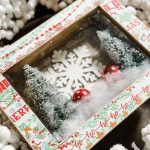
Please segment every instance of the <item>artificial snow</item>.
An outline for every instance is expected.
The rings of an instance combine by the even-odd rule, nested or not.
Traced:
[[[127,69],[123,71],[122,72],[117,81],[114,81],[114,75],[108,74],[106,77],[106,81],[102,80],[96,82],[91,92],[91,96],[89,98],[87,102],[84,102],[78,103],[77,113],[71,118],[73,119],[65,120],[63,123],[61,127],[57,132],[57,137],[55,132],[55,138],[59,141],[61,141],[73,133],[73,131],[77,129],[82,126],[85,122],[97,112],[101,110],[106,104],[110,103],[111,100],[130,85],[136,80],[148,69],[150,64],[148,62],[144,62],[143,64],[138,67],[135,67]]]

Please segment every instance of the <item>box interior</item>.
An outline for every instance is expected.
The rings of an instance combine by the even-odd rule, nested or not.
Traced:
[[[26,102],[35,112],[38,117],[38,112],[35,111],[33,103],[30,102],[26,94],[26,83],[23,71],[23,67],[25,64],[29,64],[33,67],[37,68],[43,73],[47,72],[50,68],[54,68],[53,60],[52,58],[54,54],[54,52],[59,52],[60,49],[62,53],[63,52],[66,51],[68,55],[65,56],[69,57],[67,56],[75,51],[72,50],[78,49],[78,48],[86,45],[87,47],[91,49],[90,54],[91,54],[90,59],[91,57],[92,61],[97,61],[105,66],[109,66],[110,65],[115,64],[109,57],[105,51],[101,48],[101,44],[98,38],[96,31],[101,30],[108,30],[112,33],[111,34],[119,38],[124,41],[126,41],[140,51],[144,52],[144,49],[138,48],[131,39],[131,37],[128,37],[113,23],[99,10],[101,9],[97,9],[92,12],[79,20],[63,31],[58,35],[45,44],[34,52],[15,65],[7,71],[4,74],[4,75],[16,90],[23,98]],[[84,85],[79,84],[79,86],[77,87],[71,87],[72,89],[72,93],[67,95],[68,100],[77,88],[84,87]],[[99,76],[95,73],[94,81],[91,81],[87,80],[92,83],[91,84],[101,80]],[[71,69],[70,74],[72,70],[75,75],[78,73],[76,69]],[[65,85],[61,85],[62,92],[64,93],[65,89]],[[102,71],[104,67],[100,68],[95,68],[100,71],[99,75]],[[58,70],[57,65],[62,65],[58,62],[55,66]],[[62,68],[67,68],[63,66]],[[44,125],[47,127],[46,123]]]

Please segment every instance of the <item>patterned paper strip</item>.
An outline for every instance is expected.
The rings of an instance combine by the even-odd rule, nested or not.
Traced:
[[[0,50],[0,71],[1,73],[5,71],[31,53],[57,35],[76,21],[80,19],[84,16],[91,12],[93,10],[100,5],[103,9],[106,12],[122,26],[138,41],[148,50],[150,51],[150,29],[143,24],[140,20],[126,10],[124,6],[123,6],[116,0],[77,0],[77,1],[52,18],[45,22],[41,25],[19,40],[13,44],[8,48],[3,50]]]
[[[116,22],[122,26],[128,33],[144,47],[145,47],[150,54],[150,28],[149,28],[141,21],[135,16],[128,11],[124,6],[122,6],[118,0],[103,0],[102,4],[101,2],[100,4],[101,8],[115,20],[116,20]]]
[[[142,77],[129,87],[113,100],[111,104],[107,106],[104,110],[102,110],[98,113],[97,113],[89,120],[77,131],[69,137],[66,141],[59,145],[59,150],[88,150],[98,142],[105,136],[113,129],[125,119],[135,110],[149,98],[150,98],[150,69],[149,71],[145,73]]]
[[[6,114],[15,126],[23,136],[26,140],[31,146],[34,149],[39,150],[37,149],[44,150],[48,150],[55,149],[55,148],[58,144],[50,133],[29,107],[23,100],[6,79],[2,76],[0,76],[0,109],[2,109]]]
[[[68,7],[50,19],[45,22],[35,29],[26,35],[22,38],[17,41],[8,48],[4,50],[1,50],[0,48],[0,72],[2,73],[31,53],[44,44],[49,41],[54,37],[57,35],[66,28],[68,27],[76,21],[83,17],[85,15],[89,13],[94,9],[95,9],[97,4],[95,0],[94,1],[88,0],[78,0]]]

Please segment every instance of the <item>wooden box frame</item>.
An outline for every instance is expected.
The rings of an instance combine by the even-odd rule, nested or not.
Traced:
[[[56,141],[48,130],[44,126],[33,112],[24,101],[21,97],[12,86],[5,77],[5,74],[9,71],[14,73],[26,63],[26,62],[31,63],[33,59],[36,60],[42,52],[42,49],[49,47],[54,50],[55,46],[55,43],[62,43],[61,36],[66,37],[71,34],[77,29],[78,29],[84,18],[93,13],[97,8],[99,9],[130,38],[146,53],[150,56],[150,29],[146,26],[138,19],[133,15],[128,12],[117,0],[78,0],[55,16],[44,23],[11,45],[5,48],[0,50],[0,107],[19,131],[33,149],[38,150],[38,149],[45,150],[55,149],[66,150],[83,150],[90,149],[114,128],[125,119],[135,110],[150,97],[150,70],[147,71],[143,76],[124,91],[118,96],[108,105],[102,110],[96,114],[82,126],[82,127],[60,144]],[[105,112],[107,117],[102,120],[99,117],[101,112]],[[95,128],[90,128],[89,126],[93,121],[97,120],[95,124]],[[129,111],[128,107],[130,103],[134,104],[133,108]],[[118,106],[116,110],[110,108],[114,106]],[[115,120],[116,124],[113,126],[110,124]],[[140,103],[137,103],[136,99],[140,99]],[[118,117],[116,113],[121,115],[123,117]],[[122,97],[126,96],[126,98]],[[35,133],[35,129],[37,129]]]

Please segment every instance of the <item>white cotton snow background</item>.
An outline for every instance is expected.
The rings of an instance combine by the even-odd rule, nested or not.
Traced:
[[[127,150],[125,147],[120,144],[118,144],[114,145],[111,149],[110,147],[110,150]]]
[[[144,127],[141,131],[142,135],[142,139],[145,143],[145,145],[144,150],[150,150],[150,122],[148,125]]]
[[[116,82],[112,79],[114,78],[112,74],[111,76],[110,74],[106,76],[106,81],[102,80],[99,81],[95,83],[95,85],[91,91],[91,96],[90,96],[88,101],[84,102],[81,102],[75,105],[78,105],[77,110],[77,114],[74,115],[73,118],[68,120],[64,121],[61,127],[58,131],[53,134],[55,138],[59,141],[61,141],[63,140],[70,135],[76,130],[82,126],[85,122],[97,112],[101,110],[107,104],[121,92],[129,86],[140,77],[144,74],[143,73],[149,69],[150,62],[144,62],[143,64],[137,67],[130,68],[121,72],[121,74]]]

